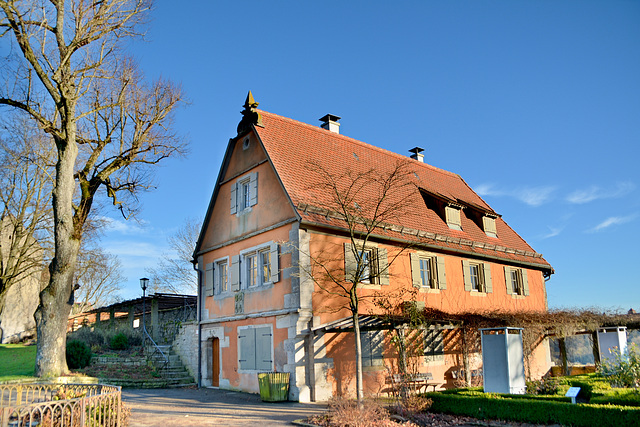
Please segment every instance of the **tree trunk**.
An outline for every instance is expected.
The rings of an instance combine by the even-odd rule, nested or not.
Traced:
[[[74,167],[78,151],[75,142],[75,127],[68,124],[66,140],[56,140],[58,151],[58,161],[56,167],[55,187],[53,191],[53,207],[55,227],[55,255],[49,266],[50,277],[48,285],[40,294],[40,304],[34,315],[37,327],[37,343],[35,375],[39,377],[56,377],[68,372],[66,357],[66,328],[71,307],[69,303],[71,294],[77,256],[80,245],[80,236],[79,225],[74,223],[73,196],[75,187],[74,176]]]
[[[592,351],[594,359],[594,363],[597,367],[601,364],[600,355],[600,351],[598,343],[598,334],[597,330],[591,333],[591,337]]]
[[[560,353],[562,369],[562,371],[565,376],[569,376],[571,371],[571,369],[569,365],[568,360],[566,345],[565,338],[559,338],[558,341]]]
[[[354,328],[355,347],[356,355],[356,394],[358,402],[362,402],[363,396],[363,377],[362,358],[361,341],[360,332],[359,319],[357,311],[352,313]]]
[[[463,326],[462,331],[462,344],[463,362],[464,378],[466,387],[470,387],[472,382],[472,374],[469,361],[469,347],[467,333],[467,328]]]

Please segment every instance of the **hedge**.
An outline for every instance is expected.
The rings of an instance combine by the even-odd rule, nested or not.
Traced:
[[[557,424],[588,427],[593,426],[640,426],[640,408],[609,405],[581,404],[575,404],[538,399],[514,399],[496,395],[483,396],[450,394],[444,393],[432,392],[425,395],[434,401],[430,411],[460,415],[466,415],[481,419],[495,419],[538,424]]]

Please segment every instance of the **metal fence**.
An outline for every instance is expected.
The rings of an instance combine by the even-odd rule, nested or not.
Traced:
[[[121,388],[117,386],[94,384],[5,384],[0,386],[0,427],[97,427],[102,426],[121,427]]]

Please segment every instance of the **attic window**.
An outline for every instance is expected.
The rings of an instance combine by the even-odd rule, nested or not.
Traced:
[[[250,138],[245,138],[243,141],[243,150],[247,150],[249,148],[250,144]]]
[[[445,213],[447,225],[452,229],[458,230],[462,230],[461,221],[461,214],[460,216],[461,207],[456,205],[450,205],[445,207]]]
[[[487,236],[497,238],[497,235],[495,219],[494,217],[487,216],[483,216],[483,228]]]

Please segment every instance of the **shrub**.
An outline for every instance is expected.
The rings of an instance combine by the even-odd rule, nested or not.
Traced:
[[[470,416],[482,419],[497,419],[538,424],[557,424],[577,426],[640,426],[640,408],[606,405],[584,404],[574,404],[557,401],[551,401],[549,396],[543,396],[544,399],[511,398],[513,395],[494,395],[488,394],[484,396],[468,395],[445,394],[436,392],[426,394],[434,401],[430,411]]]
[[[614,392],[603,395],[595,395],[591,398],[590,403],[599,404],[607,404],[627,406],[631,406],[640,407],[640,392],[636,389],[619,389]]]
[[[121,332],[119,332],[111,337],[110,341],[110,345],[111,349],[118,350],[124,350],[129,348],[129,341],[128,337],[125,333]]]
[[[554,377],[545,377],[539,380],[527,382],[527,393],[535,395],[554,395],[558,393],[559,389],[559,381]]]
[[[329,402],[329,408],[328,415],[332,426],[341,427],[377,427],[390,426],[395,425],[389,419],[389,413],[380,404],[372,400],[364,400],[360,408],[357,401],[341,398],[332,398]]]
[[[81,341],[75,340],[67,342],[66,349],[66,355],[68,367],[72,369],[80,369],[85,367],[89,365],[91,360],[91,351],[89,346],[85,343]]]
[[[603,376],[607,377],[612,385],[619,387],[631,387],[636,388],[640,387],[640,352],[635,344],[632,344],[627,347],[627,352],[622,355],[618,349],[613,350],[614,360],[606,360],[602,362],[600,369]]]

